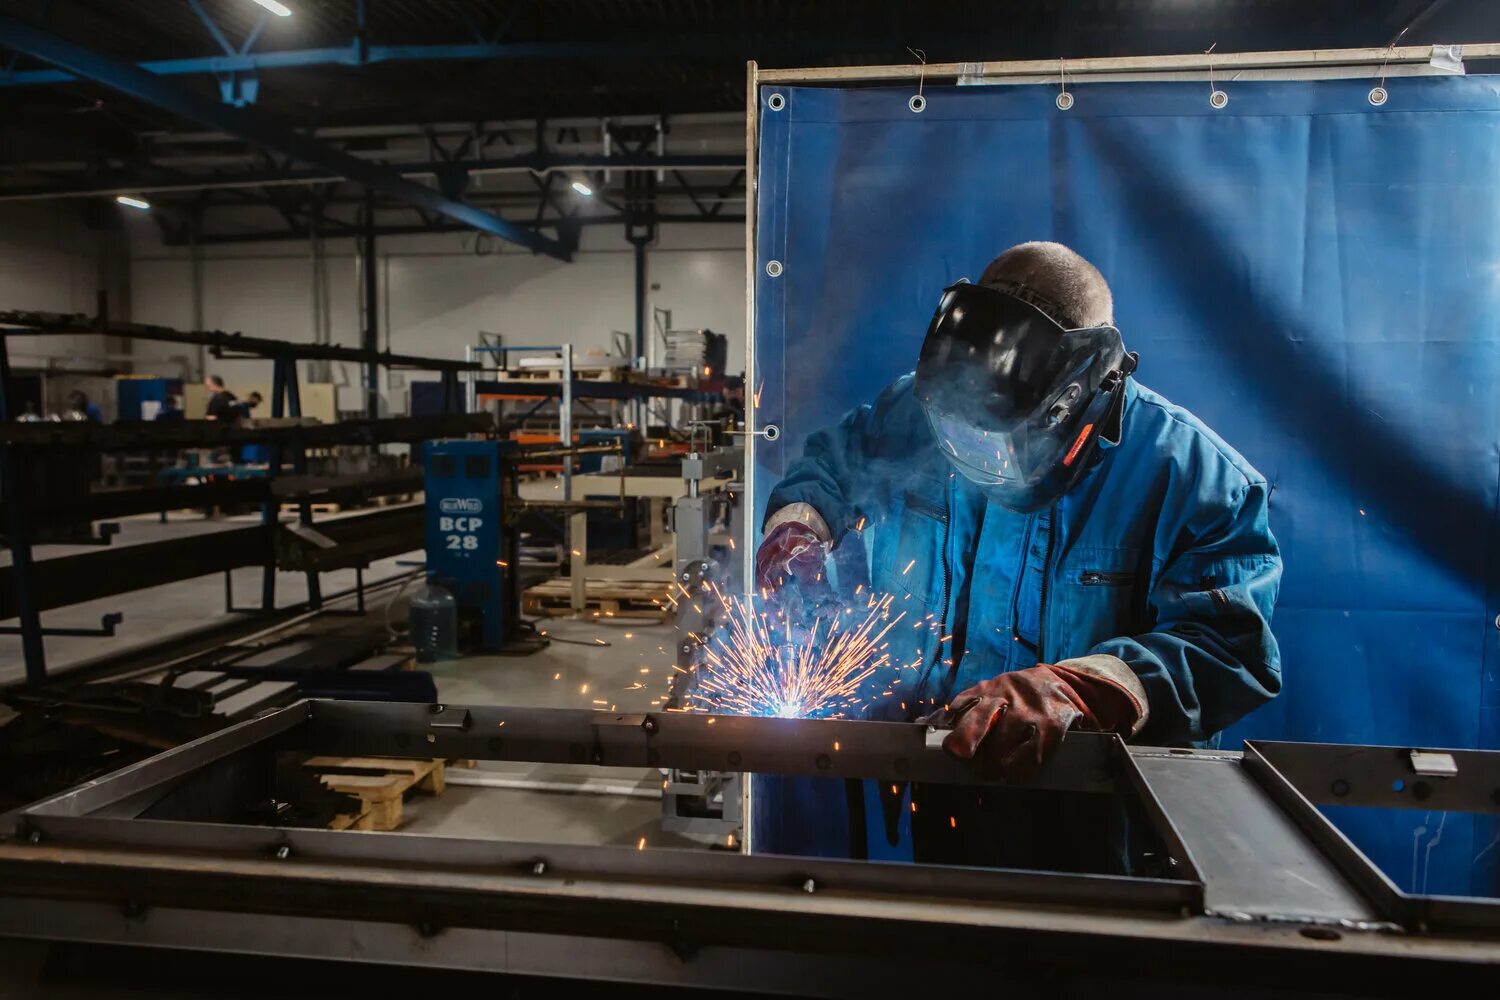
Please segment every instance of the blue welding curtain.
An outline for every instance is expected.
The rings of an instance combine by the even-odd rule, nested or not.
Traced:
[[[1495,520],[1500,444],[1495,382],[1500,371],[1500,89],[1493,77],[1394,80],[1383,108],[1368,104],[1369,81],[1234,83],[1227,109],[1210,108],[1206,83],[1078,85],[1072,110],[1057,110],[1055,86],[927,88],[924,112],[908,110],[909,89],[762,88],[755,383],[763,386],[757,423],[779,423],[788,433],[755,449],[757,524],[771,488],[809,435],[911,368],[940,289],[962,276],[973,278],[1000,249],[1027,239],[1061,240],[1097,263],[1115,290],[1118,326],[1141,359],[1139,380],[1194,411],[1248,457],[1273,483],[1272,523],[1285,552],[1285,581],[1274,624],[1284,655],[1285,693],[1227,734],[1226,747],[1243,738],[1500,748],[1500,670]],[[1330,811],[1399,882],[1429,891],[1494,891],[1495,829],[1456,816]],[[814,850],[797,815],[762,797],[762,849]]]

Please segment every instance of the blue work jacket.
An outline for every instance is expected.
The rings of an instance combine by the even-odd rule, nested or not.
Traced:
[[[1052,508],[1029,515],[1006,510],[952,468],[941,453],[907,375],[888,386],[874,404],[855,408],[839,424],[815,433],[770,498],[768,512],[802,501],[820,512],[835,539],[833,575],[845,595],[863,583],[890,595],[908,617],[888,636],[895,660],[913,666],[877,677],[868,711],[872,719],[913,719],[982,679],[1037,664],[1104,652],[1119,657],[1139,676],[1149,700],[1149,720],[1135,741],[1155,745],[1212,745],[1218,732],[1276,695],[1281,685],[1279,651],[1269,625],[1281,575],[1281,559],[1268,523],[1269,485],[1249,463],[1192,414],[1130,379],[1118,425],[1105,430],[1097,466]]]

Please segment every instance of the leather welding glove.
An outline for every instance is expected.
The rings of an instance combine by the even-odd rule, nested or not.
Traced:
[[[972,761],[979,775],[1021,784],[1029,779],[1071,728],[1133,735],[1144,724],[1148,711],[1143,685],[1123,661],[1111,656],[1096,655],[1002,674],[967,689],[952,698],[944,720],[953,730],[944,740],[943,749],[954,757]]]
[[[792,504],[776,513],[767,521],[765,535],[756,553],[756,586],[768,593],[795,579],[809,592],[824,580],[827,555],[831,545],[830,533],[821,517],[808,504]]]

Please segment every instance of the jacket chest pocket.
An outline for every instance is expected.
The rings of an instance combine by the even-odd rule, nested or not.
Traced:
[[[914,493],[907,493],[894,533],[889,531],[884,553],[877,553],[875,563],[878,567],[877,587],[900,598],[906,595],[929,606],[937,603],[942,579],[946,569],[945,546],[948,529],[949,515],[945,503]]]
[[[1142,565],[1139,548],[1090,548],[1078,549],[1071,553],[1056,577],[1058,599],[1055,617],[1050,623],[1066,645],[1054,654],[1060,658],[1082,655],[1099,642],[1124,635],[1138,634],[1151,628],[1148,598],[1150,578],[1150,564]]]

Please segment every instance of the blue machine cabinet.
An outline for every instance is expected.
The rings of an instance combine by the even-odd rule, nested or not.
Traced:
[[[461,619],[481,619],[480,644],[486,650],[500,650],[505,644],[507,631],[505,589],[507,574],[503,545],[501,498],[502,443],[494,440],[439,440],[425,444],[426,536],[426,566],[429,577],[453,592]]]

